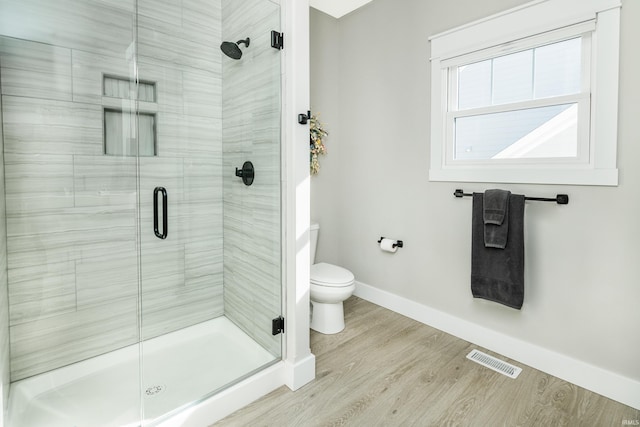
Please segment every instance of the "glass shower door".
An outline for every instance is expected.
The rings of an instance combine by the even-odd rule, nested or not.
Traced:
[[[138,257],[137,160],[130,148],[136,144],[135,63],[135,0],[111,2],[88,0],[43,1],[39,0],[8,0],[0,2],[0,74],[5,167],[11,387],[9,425],[100,425],[111,426],[130,425],[140,420],[139,318]]]
[[[281,229],[281,51],[271,44],[272,32],[280,32],[280,7],[269,0],[251,0],[240,3],[229,0],[223,0],[223,39],[229,42],[250,39],[250,46],[238,45],[244,54],[237,60],[222,55],[223,91],[222,95],[223,121],[222,127],[224,175],[224,286],[225,315],[276,358],[281,356],[281,335],[272,335],[272,319],[280,315],[282,308]],[[249,160],[255,168],[255,178],[249,187],[234,175],[234,171]]]
[[[207,378],[211,361],[207,357],[206,342],[217,326],[210,321],[223,315],[223,276],[221,107],[220,103],[221,83],[220,61],[218,49],[220,34],[220,2],[163,2],[160,9],[157,0],[138,0],[138,64],[140,93],[148,97],[139,101],[140,137],[148,138],[148,151],[139,153],[140,174],[141,316],[142,327],[144,420],[148,422],[211,393],[212,387]]]

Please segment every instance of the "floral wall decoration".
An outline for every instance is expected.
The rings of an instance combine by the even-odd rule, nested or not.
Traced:
[[[310,119],[310,173],[313,175],[318,174],[320,166],[317,156],[326,154],[326,148],[323,141],[328,135],[328,132],[324,130],[323,125],[318,119],[316,115],[312,115]]]

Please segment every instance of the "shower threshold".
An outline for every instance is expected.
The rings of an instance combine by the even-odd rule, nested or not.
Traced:
[[[186,404],[196,401],[272,363],[275,357],[254,341],[226,317],[220,317],[146,341],[140,346],[134,345],[10,384],[9,427],[31,427],[39,426],[58,427],[79,426],[132,427],[140,425],[140,401],[142,396],[144,408],[144,425],[152,424],[153,420]],[[142,389],[139,384],[141,366],[139,359],[141,351],[143,355],[142,368]]]

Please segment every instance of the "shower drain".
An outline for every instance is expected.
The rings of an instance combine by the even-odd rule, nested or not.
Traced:
[[[145,394],[148,396],[154,396],[160,393],[165,390],[166,387],[163,385],[156,385],[149,387],[145,390]]]

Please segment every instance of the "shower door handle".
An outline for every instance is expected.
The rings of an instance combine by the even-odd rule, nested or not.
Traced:
[[[154,232],[156,236],[161,239],[166,239],[167,235],[168,227],[167,202],[168,202],[166,189],[163,187],[155,187],[153,194],[153,200],[154,222]],[[158,227],[158,194],[161,193],[163,198],[162,203],[163,229],[161,234]]]

